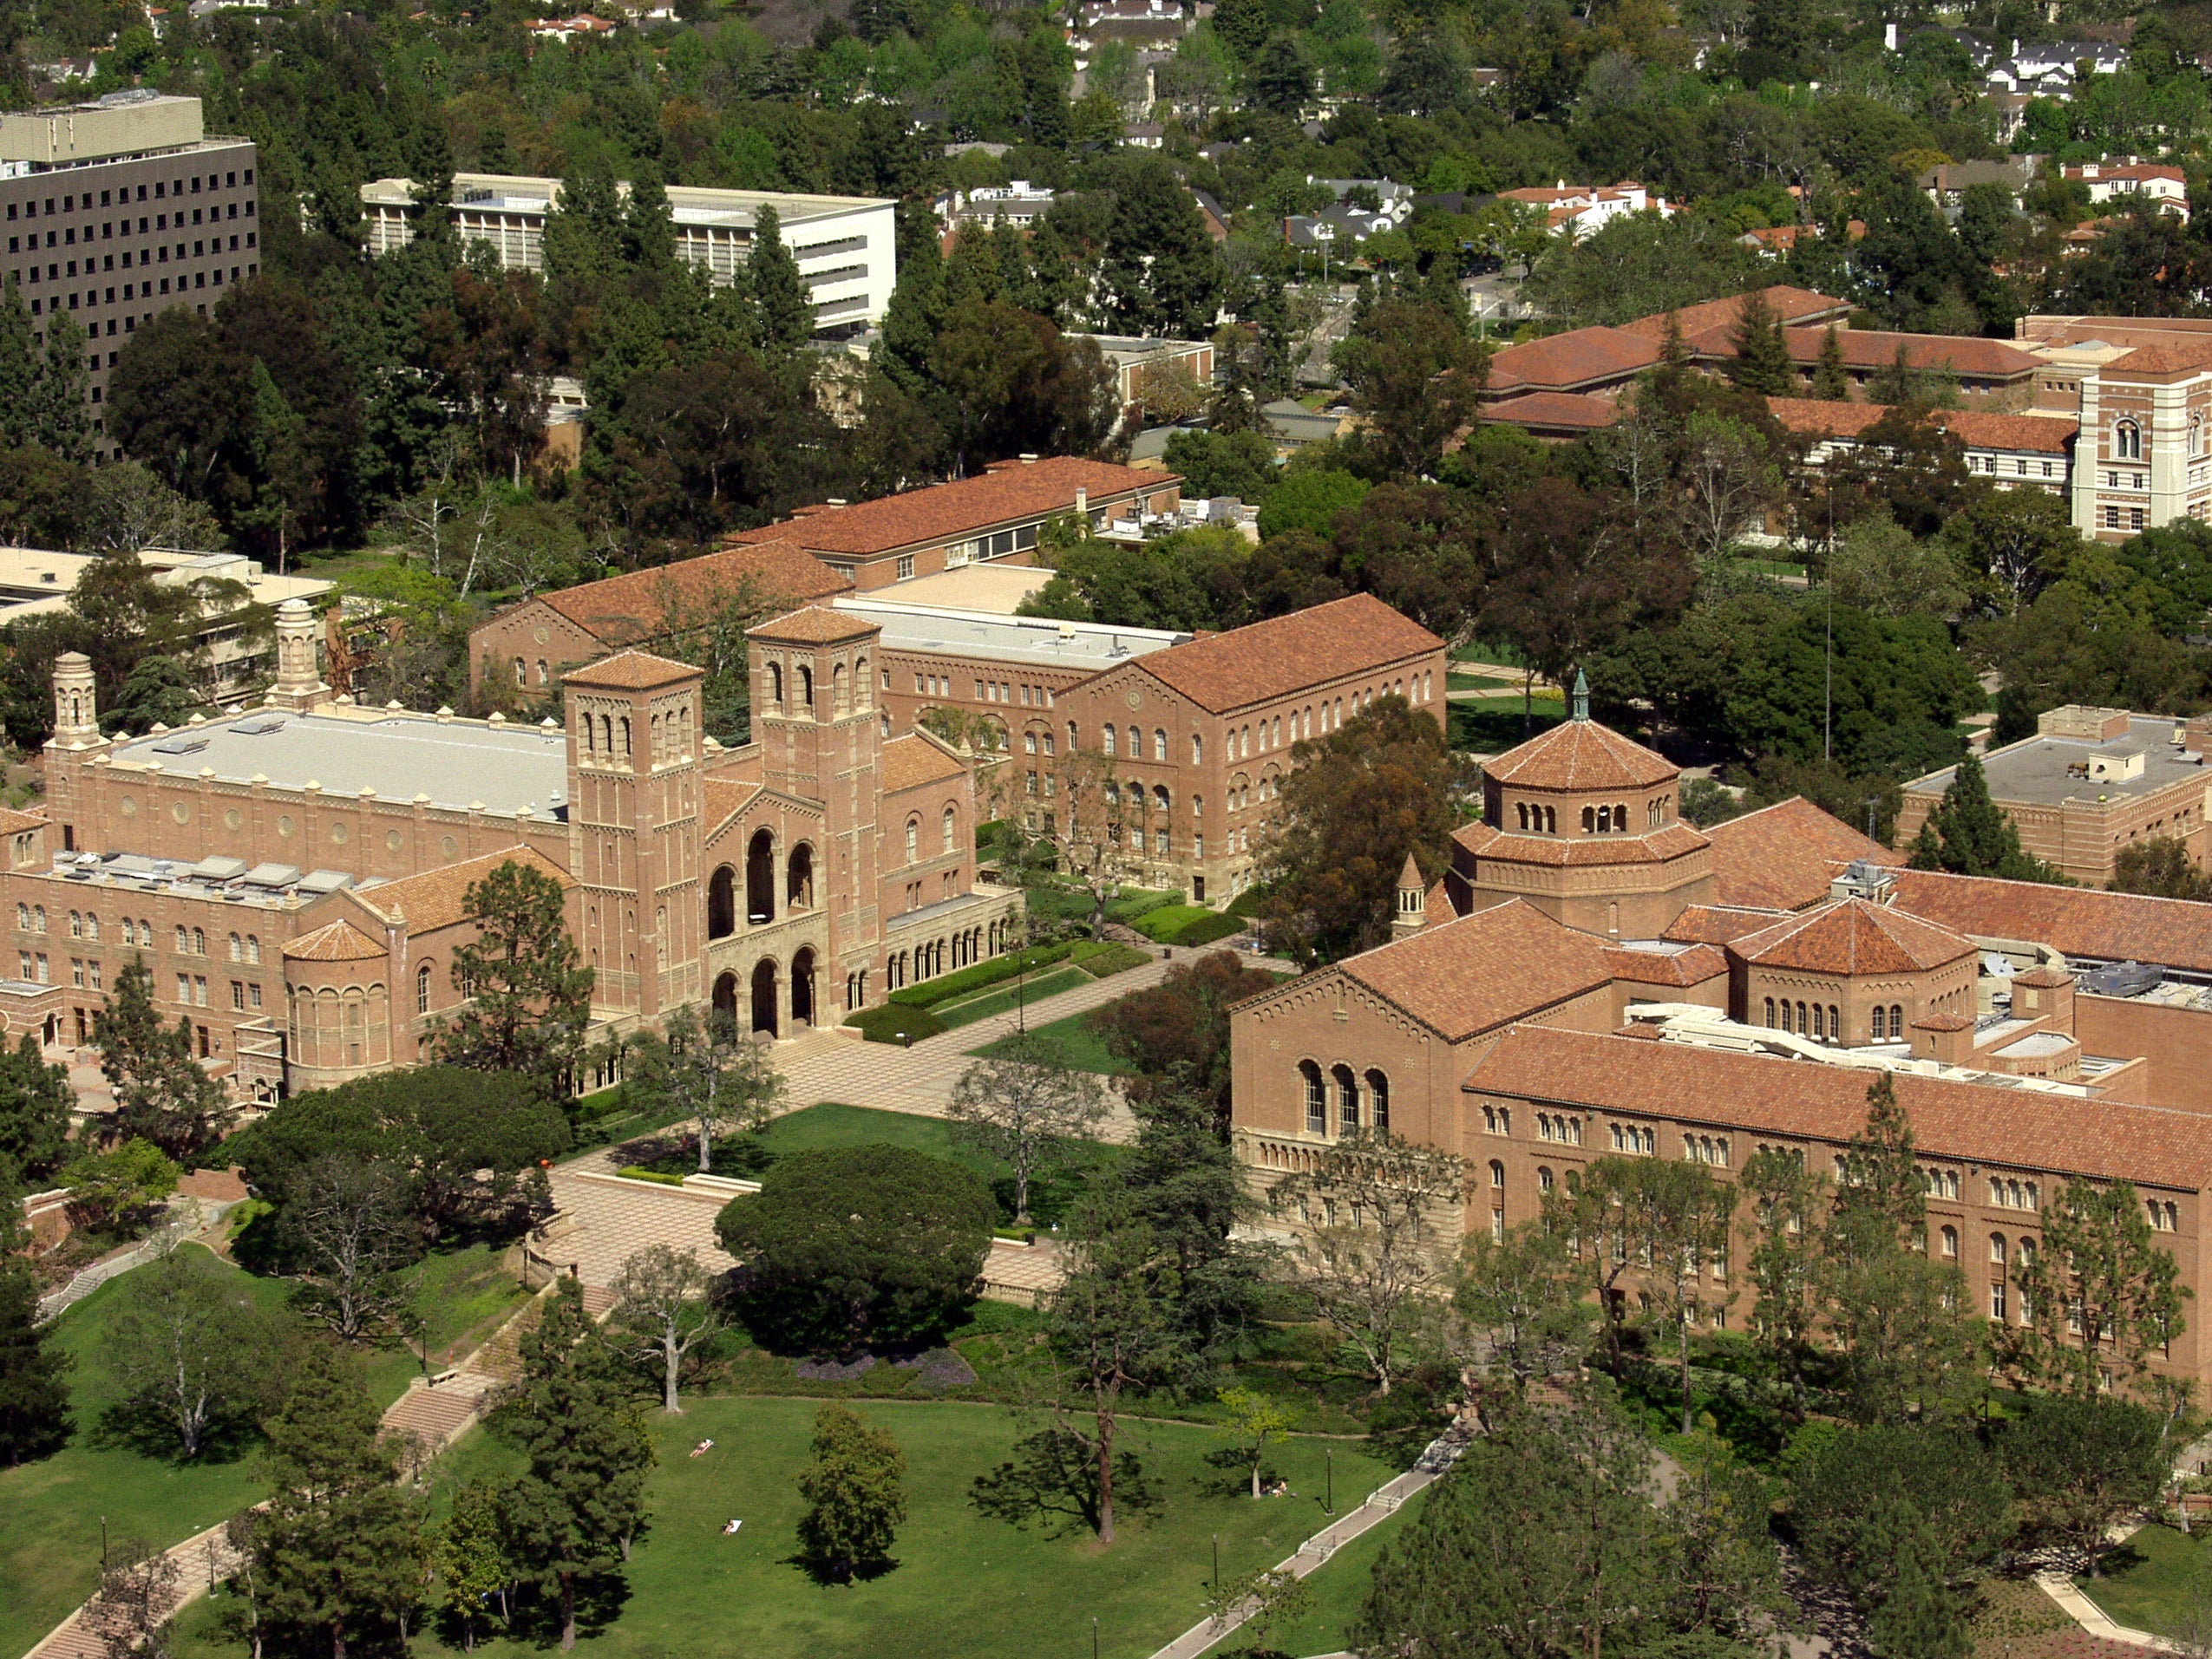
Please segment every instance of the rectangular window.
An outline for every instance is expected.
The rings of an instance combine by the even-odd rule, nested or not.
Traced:
[[[251,1009],[259,1011],[262,1007],[262,988],[256,983],[248,986],[249,1003]]]
[[[902,581],[912,579],[915,573],[914,556],[904,555],[898,558],[896,567],[896,580]]]
[[[100,990],[103,989],[102,963],[95,959],[88,963],[90,990]]]
[[[49,957],[43,953],[39,953],[36,958],[36,979],[38,983],[46,984],[50,983],[49,963]]]
[[[193,987],[195,1005],[207,1006],[207,983],[205,976],[199,976],[194,978]]]
[[[243,1011],[245,1006],[243,982],[231,982],[232,1004],[234,1010]]]
[[[86,984],[85,965],[82,959],[71,958],[71,983],[81,988]]]

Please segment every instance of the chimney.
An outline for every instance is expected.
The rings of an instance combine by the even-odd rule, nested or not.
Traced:
[[[1088,487],[1079,484],[1076,488],[1074,511],[1078,517],[1088,518]]]

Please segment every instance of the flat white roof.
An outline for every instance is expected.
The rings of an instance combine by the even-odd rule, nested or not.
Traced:
[[[832,602],[834,608],[880,626],[884,648],[1097,670],[1191,640],[1191,634],[916,605],[842,595]]]
[[[749,226],[762,206],[773,206],[786,224],[828,214],[896,206],[890,199],[821,195],[782,192],[754,192],[669,185],[664,191],[676,222],[729,222]],[[561,180],[550,177],[459,173],[453,176],[453,206],[544,213],[558,200]],[[414,185],[406,178],[387,178],[362,185],[361,199],[372,205],[409,206]],[[617,188],[627,193],[628,183],[621,180]]]

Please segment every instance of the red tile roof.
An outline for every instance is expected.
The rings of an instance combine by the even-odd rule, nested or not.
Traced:
[[[1729,972],[1724,953],[1706,944],[1697,944],[1680,951],[1665,952],[1617,947],[1606,949],[1605,955],[1616,979],[1637,983],[1685,988],[1703,983]]]
[[[1974,946],[1967,939],[1907,912],[1855,898],[1815,909],[1731,942],[1731,952],[1762,967],[1837,975],[1890,975],[1928,970],[1977,954]]]
[[[1514,787],[1575,792],[1646,788],[1674,781],[1679,769],[1663,756],[1592,720],[1572,720],[1560,724],[1485,763],[1485,776]]]
[[[1895,902],[1899,906],[1967,937],[2047,944],[2073,958],[2104,961],[2134,960],[2190,971],[2212,972],[2212,904],[1911,870],[1894,872]]]
[[[703,784],[701,828],[710,834],[733,818],[764,786],[756,781],[730,780],[709,777]]]
[[[50,827],[49,820],[43,815],[10,809],[0,808],[0,834],[10,834]]]
[[[1609,984],[1614,974],[1604,948],[1594,938],[1554,920],[1526,902],[1515,899],[1475,912],[1341,962],[1338,970],[1455,1043]]]
[[[1824,438],[1855,439],[1888,413],[1888,406],[1876,403],[1770,396],[1767,401],[1770,411],[1786,431],[1801,435]]]
[[[2077,417],[2006,414],[1977,410],[1933,410],[1928,418],[1973,448],[2014,450],[2064,454],[2078,434]],[[1891,409],[1888,405],[1789,398],[1769,398],[1769,409],[1787,431],[1823,438],[1856,440]]]
[[[726,597],[743,596],[762,611],[783,609],[851,590],[853,584],[797,546],[781,539],[756,545],[736,546],[662,567],[637,572],[540,596],[540,601],[612,647],[645,643],[704,611]]]
[[[2140,346],[2104,365],[2099,377],[2108,379],[2136,375],[2158,375],[2194,372],[2212,368],[2212,341],[2201,343],[2179,342]]]
[[[747,630],[749,637],[808,644],[829,644],[868,637],[880,631],[880,625],[860,617],[819,606],[807,606]]]
[[[1975,336],[1934,336],[1843,329],[1836,330],[1846,368],[1870,371],[1891,366],[1901,348],[1908,367],[1923,369],[1946,369],[1963,376],[2006,378],[2032,375],[2040,366],[2040,360],[2004,342]],[[1782,333],[1794,361],[1804,366],[1817,363],[1828,330],[1816,328],[1785,328]],[[1726,330],[1700,336],[1692,344],[1702,353],[1733,357],[1734,349]]]
[[[1825,321],[1832,317],[1840,321],[1849,314],[1850,302],[1787,284],[1774,284],[1763,291],[1770,313],[1786,327]],[[1740,321],[1744,296],[1736,296],[1705,302],[1678,309],[1672,315],[1685,340],[1714,328],[1734,330]],[[1659,343],[1665,340],[1669,314],[1661,311],[1622,325],[1623,330]]]
[[[1723,944],[1738,937],[1763,931],[1778,919],[1777,913],[1770,910],[1737,909],[1717,905],[1692,905],[1685,907],[1660,936],[1668,942]]]
[[[281,954],[287,960],[331,962],[383,960],[388,956],[387,948],[350,923],[341,918],[283,944]]]
[[[1489,389],[1495,396],[1516,391],[1547,390],[1566,392],[1625,382],[1659,361],[1659,349],[1656,342],[1623,330],[1588,327],[1505,348],[1489,359]]]
[[[1702,850],[1707,845],[1703,835],[1690,825],[1678,821],[1640,835],[1541,836],[1498,830],[1480,823],[1463,826],[1454,833],[1455,843],[1479,859],[1507,863],[1561,867],[1609,867],[1626,865],[1665,863]]]
[[[1128,467],[1074,457],[1050,457],[1031,463],[1005,462],[972,477],[841,507],[823,505],[802,509],[795,519],[735,534],[730,539],[745,544],[786,540],[822,555],[865,557],[952,539],[989,527],[1073,510],[1077,487],[1085,488],[1091,506],[1135,493],[1149,495],[1181,482],[1174,474]]]
[[[651,689],[702,674],[697,668],[637,650],[629,650],[565,674],[566,684],[632,690]]]
[[[1396,665],[1443,648],[1440,638],[1371,594],[1361,593],[1151,653],[1138,660],[1138,668],[1211,712],[1220,713],[1294,693],[1314,685]]]
[[[1895,855],[1801,796],[1707,828],[1705,833],[1712,847],[1716,905],[1785,911],[1799,910],[1828,898],[1836,865],[1862,859],[1888,865],[1895,861]]]
[[[409,878],[358,891],[354,894],[368,909],[389,921],[404,920],[409,935],[419,935],[459,923],[468,916],[465,900],[468,888],[505,864],[513,863],[553,878],[566,890],[576,885],[568,873],[532,847],[520,844],[502,850],[427,871]]]
[[[881,744],[879,775],[886,794],[958,779],[965,774],[967,765],[932,735],[918,730]]]
[[[1564,1104],[1644,1119],[1659,1116],[1749,1133],[1796,1136],[1840,1146],[1863,1127],[1875,1073],[1869,1068],[1724,1051],[1676,1042],[1629,1043],[1614,1037],[1517,1025],[1476,1066],[1463,1086],[1468,1092]],[[1893,1074],[1895,1094],[1911,1119],[1917,1145],[1926,1155],[2021,1169],[2199,1191],[2212,1182],[2212,1120],[2200,1114],[1898,1072]]]
[[[1609,399],[1576,393],[1534,391],[1484,406],[1481,417],[1487,421],[1521,425],[1534,429],[1598,430],[1616,424],[1620,412],[1617,404]]]

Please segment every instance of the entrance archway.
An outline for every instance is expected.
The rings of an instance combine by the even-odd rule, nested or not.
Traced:
[[[791,1016],[794,1026],[812,1026],[815,1022],[814,1005],[815,970],[814,950],[810,948],[802,948],[794,957],[791,971],[790,1003]]]
[[[728,937],[735,932],[736,918],[735,873],[731,866],[724,865],[717,868],[710,881],[709,897],[708,937],[712,939]]]
[[[764,827],[755,833],[749,844],[746,872],[748,921],[756,925],[774,919],[774,843],[772,833]]]
[[[717,978],[712,986],[711,1004],[716,1016],[725,1016],[733,1022],[736,1019],[738,986],[737,976],[732,972],[724,972]]]
[[[753,970],[751,988],[751,1029],[756,1033],[764,1033],[772,1036],[778,1034],[777,966],[772,959],[762,959]]]

